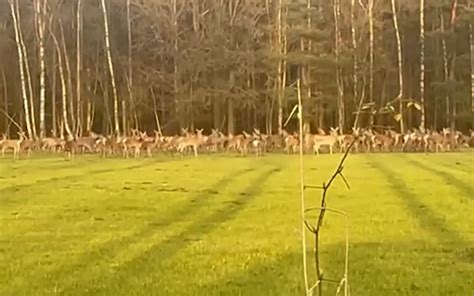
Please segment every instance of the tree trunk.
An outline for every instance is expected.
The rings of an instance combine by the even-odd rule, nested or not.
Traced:
[[[473,112],[474,114],[474,46],[473,31],[473,27],[471,23],[469,26],[470,51],[470,55],[471,75],[471,112]]]
[[[353,60],[353,90],[354,102],[356,102],[358,97],[358,62],[357,49],[358,49],[356,37],[355,20],[355,0],[351,0],[351,10],[350,14],[351,22],[351,36],[352,40]]]
[[[9,114],[8,97],[8,93],[6,77],[4,68],[2,66],[2,78],[3,92],[4,106],[3,106],[5,114]],[[5,127],[4,130],[7,136],[11,135],[10,134],[9,129],[10,124],[6,119],[5,123]]]
[[[373,92],[374,84],[374,16],[373,14],[374,0],[369,0],[368,3],[369,30],[369,103],[374,103],[374,90]],[[369,119],[371,127],[374,123],[374,117],[371,111]]]
[[[61,34],[61,43],[64,56],[63,63],[65,67],[65,77],[67,81],[67,89],[66,93],[69,98],[68,103],[69,101],[69,114],[71,122],[71,128],[74,134],[77,135],[77,123],[75,114],[74,109],[74,98],[72,77],[72,73],[69,59],[69,55],[67,49],[65,36],[62,21],[59,21],[59,26]]]
[[[339,0],[333,0],[333,8],[335,24],[335,44],[336,66],[336,83],[337,87],[338,117],[338,124],[339,130],[342,134],[344,132],[345,120],[344,99],[343,97],[344,93],[343,86],[341,69],[340,64],[340,49],[342,41],[340,30],[340,5]]]
[[[82,26],[83,28],[82,19],[82,0],[78,0],[77,4],[76,19],[76,79],[76,98],[77,102],[76,119],[76,134],[81,134],[82,126],[82,120],[81,122],[82,114],[81,82],[82,61],[81,57],[82,53]]]
[[[174,33],[173,36],[173,46],[174,50],[173,61],[173,85],[174,95],[175,115],[177,118],[178,125],[178,129],[182,128],[183,123],[182,110],[181,106],[179,99],[179,82],[178,59],[179,46],[178,41],[178,23],[177,0],[172,0],[172,20]]]
[[[235,134],[234,115],[233,99],[228,99],[228,126],[227,130],[228,134]]]
[[[57,81],[56,60],[56,54],[53,54],[53,58],[52,77],[52,87],[51,100],[52,98],[51,106],[52,110],[51,111],[52,116],[51,114],[52,120],[51,118],[52,129],[51,131],[54,137],[58,136],[57,135],[57,126],[56,122],[57,118],[56,109],[56,85]]]
[[[19,19],[17,18],[17,14],[13,0],[9,0],[14,27],[15,33],[15,38],[17,47],[18,57],[19,70],[20,74],[22,95],[24,111],[25,115],[25,120],[27,128],[28,137],[32,139],[33,135],[30,113],[29,104],[27,92],[27,88],[25,78],[25,70],[24,72],[25,67],[24,62],[25,64],[20,38],[19,23],[18,25]],[[18,5],[18,2],[15,3]]]
[[[400,132],[403,134],[405,130],[404,128],[403,109],[403,75],[402,52],[402,48],[400,34],[399,30],[397,12],[395,2],[395,0],[391,0],[392,14],[393,23],[395,31],[397,46],[398,81],[399,87],[399,92],[396,99],[398,100],[399,104],[399,120]]]
[[[133,91],[133,82],[132,59],[132,36],[131,17],[130,0],[127,0],[127,22],[128,44],[128,84],[129,98],[129,102],[130,106],[134,105],[133,100],[134,102]],[[125,122],[126,109],[126,105],[124,100],[122,100],[122,109],[124,124],[124,134],[127,134],[127,130]],[[157,117],[157,112],[155,107],[155,113]],[[161,133],[161,127],[159,130],[160,130]]]
[[[66,80],[64,70],[62,55],[60,46],[56,37],[52,31],[51,29],[51,35],[56,48],[58,60],[58,64],[61,84],[62,102],[62,121],[67,133],[69,138],[73,138],[74,135],[68,121],[67,104],[67,91]],[[61,136],[63,136],[63,132],[61,132]]]
[[[425,107],[425,102],[424,98],[425,90],[425,52],[424,54],[425,46],[424,21],[424,0],[420,0],[420,114],[420,127],[419,125],[420,130],[424,130],[426,128]]]
[[[457,56],[456,48],[457,50],[456,40],[454,43],[453,41],[452,55],[451,66],[449,70],[449,78],[450,82],[456,81],[455,80],[455,68]],[[456,21],[458,0],[453,0],[452,4],[451,13],[450,25],[452,30],[454,30],[455,21]],[[451,129],[454,130],[456,125],[457,109],[457,103],[455,100],[451,100],[452,108],[452,112],[450,126]]]
[[[46,91],[45,82],[45,53],[44,40],[45,20],[46,12],[47,0],[43,0],[42,6],[40,0],[36,0],[35,6],[37,17],[37,26],[39,46],[39,51],[40,73],[40,134],[40,139],[46,136],[45,111],[45,89]]]
[[[105,38],[106,50],[108,65],[109,72],[111,80],[114,104],[114,129],[116,136],[120,135],[119,114],[118,97],[115,79],[115,74],[113,64],[111,51],[109,31],[108,18],[107,10],[105,0],[101,0],[102,11],[103,15],[104,23]]]
[[[32,83],[32,79],[30,69],[30,64],[27,49],[23,38],[23,34],[21,26],[20,11],[20,7],[17,0],[16,1],[17,17],[18,21],[17,26],[18,24],[18,30],[20,43],[23,54],[24,63],[23,63],[25,70],[27,86],[28,86],[30,114],[31,125],[34,138],[37,138],[36,121],[36,115],[34,101],[34,95]]]
[[[444,81],[446,85],[446,95],[445,99],[446,111],[446,125],[449,125],[451,121],[450,116],[451,105],[450,99],[450,95],[447,86],[449,79],[448,58],[447,53],[447,49],[445,33],[445,29],[443,12],[444,11],[440,10],[440,24],[442,35],[442,41],[441,39],[442,45],[443,65]]]
[[[235,132],[235,126],[234,109],[233,98],[228,98],[228,133],[230,134],[234,134]],[[235,73],[232,71],[230,71],[229,76],[229,82],[232,87],[235,83]],[[271,115],[272,114],[268,115],[271,116]]]

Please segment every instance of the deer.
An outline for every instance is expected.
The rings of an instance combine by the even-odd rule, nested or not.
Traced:
[[[136,159],[140,158],[140,153],[142,148],[144,144],[144,140],[147,136],[146,132],[141,132],[132,130],[132,132],[133,136],[124,138],[125,139],[119,139],[119,140],[123,146],[123,152],[126,158],[129,158],[129,151],[133,150],[135,160]]]
[[[63,147],[65,143],[64,141],[59,138],[49,137],[45,137],[47,138],[42,138],[40,141],[40,145],[42,150],[49,150],[53,152],[56,152],[58,149]]]
[[[251,142],[250,142],[254,148],[256,152],[256,155],[257,157],[262,155],[262,151],[266,151],[265,150],[267,139],[267,135],[261,133],[259,129],[254,129],[252,136]]]
[[[359,153],[360,135],[360,128],[357,128],[353,127],[352,130],[352,134],[343,135],[339,137],[338,137],[340,148],[340,152],[346,152],[346,151],[351,143],[354,142],[354,150],[358,153]]]
[[[182,155],[185,149],[189,147],[191,147],[192,148],[194,152],[194,156],[198,156],[198,149],[201,145],[207,141],[207,137],[202,134],[204,129],[200,129],[196,130],[198,134],[194,135],[190,134],[186,129],[184,129],[186,136],[182,138],[178,145],[178,152]]]
[[[338,141],[338,130],[339,128],[334,129],[334,128],[329,129],[331,130],[330,135],[312,135],[309,139],[308,138],[309,142],[308,144],[312,145],[314,153],[315,151],[318,156],[320,153],[319,151],[321,146],[327,146],[329,147],[329,151],[332,156],[333,152],[333,148],[334,146]]]
[[[240,151],[241,149],[242,143],[244,142],[245,136],[244,134],[237,135],[233,135],[231,132],[228,136],[227,143],[227,151],[229,151],[232,149],[236,151]]]
[[[295,154],[297,151],[299,144],[298,134],[297,136],[296,134],[292,135],[287,133],[284,136],[285,148],[285,152],[289,154],[291,153]]]
[[[222,150],[227,139],[222,132],[221,132],[217,129],[211,129],[211,134],[208,138],[206,142],[206,144],[209,148],[211,151],[216,152],[221,148]]]
[[[23,140],[22,138],[18,139],[9,139],[4,135],[2,135],[2,139],[0,141],[0,145],[2,152],[2,157],[6,156],[5,155],[5,151],[9,150],[7,149],[12,149],[13,151],[13,158],[18,160],[19,156],[19,152],[21,147],[21,143]]]
[[[27,157],[30,157],[33,149],[38,145],[37,141],[33,140],[27,138],[24,131],[17,132],[21,140],[20,147],[19,153],[22,151],[27,151]]]

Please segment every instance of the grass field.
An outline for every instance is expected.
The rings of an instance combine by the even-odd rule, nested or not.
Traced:
[[[71,162],[58,157],[48,156],[16,161],[9,159],[0,159],[0,295],[303,295],[299,211],[298,157],[285,155],[268,155],[259,159],[215,155],[209,156],[175,158],[161,157],[140,160],[102,159],[92,156],[78,157]],[[349,279],[351,295],[474,295],[474,155],[470,153],[451,153],[447,154],[373,154],[351,155],[346,164],[345,174],[351,185],[349,191],[340,180],[335,183],[328,200],[329,206],[347,211],[351,218]],[[324,227],[323,252],[324,274],[336,279],[342,274],[344,245],[344,220],[329,214]],[[307,182],[318,185],[330,175],[341,155],[306,158]],[[307,194],[309,206],[317,204],[320,192],[314,191]],[[334,291],[337,286],[326,286]]]

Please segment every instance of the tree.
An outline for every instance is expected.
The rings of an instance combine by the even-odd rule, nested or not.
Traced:
[[[112,57],[110,42],[109,28],[108,19],[107,9],[106,5],[105,0],[101,0],[102,14],[103,12],[104,27],[106,50],[108,66],[111,82],[113,94],[114,110],[114,129],[117,136],[120,135],[119,117],[118,96],[116,84],[114,68],[113,64]]]

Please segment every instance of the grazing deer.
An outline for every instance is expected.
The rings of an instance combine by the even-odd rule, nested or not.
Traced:
[[[42,150],[48,150],[54,152],[55,152],[59,149],[64,147],[65,142],[58,138],[49,137],[45,138],[42,138],[40,141],[40,145]]]
[[[27,151],[27,157],[30,157],[33,149],[37,146],[37,142],[34,140],[28,139],[25,134],[25,132],[21,131],[22,132],[17,132],[21,140],[22,138],[22,140],[20,144],[20,148],[19,153],[22,151]]]
[[[4,157],[5,153],[8,149],[12,149],[13,151],[13,158],[18,160],[20,148],[21,147],[21,143],[23,140],[22,138],[18,139],[7,139],[5,135],[2,135],[2,139],[0,140],[0,144],[2,152],[2,157]]]

